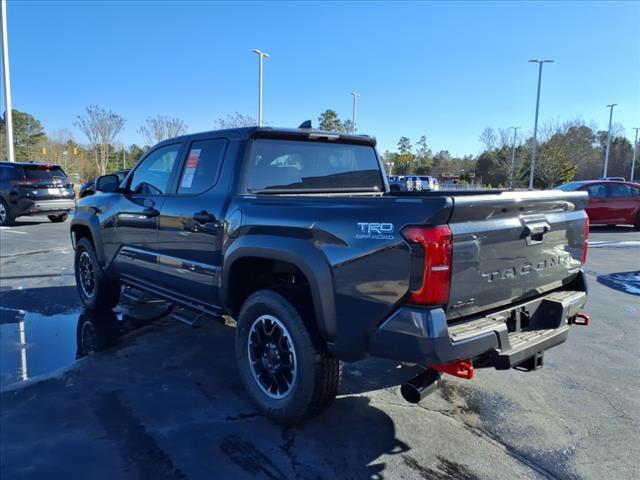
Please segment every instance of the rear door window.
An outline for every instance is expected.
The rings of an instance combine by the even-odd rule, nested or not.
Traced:
[[[314,192],[370,191],[384,191],[384,186],[378,161],[374,148],[366,145],[346,144],[311,141],[303,141],[268,139],[254,140],[248,164],[248,191],[261,193]]]
[[[227,147],[227,141],[224,139],[210,139],[208,140],[192,141],[178,186],[178,194],[199,194],[211,188],[217,181],[219,169]]]
[[[621,184],[610,184],[608,190],[608,196],[613,198],[628,197],[633,196],[633,191],[629,185]]]

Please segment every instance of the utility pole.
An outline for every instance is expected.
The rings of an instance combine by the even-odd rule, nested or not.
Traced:
[[[534,126],[533,139],[532,153],[530,169],[529,186],[529,190],[533,189],[534,174],[536,157],[537,149],[537,132],[538,122],[539,108],[542,72],[543,64],[546,63],[553,63],[555,60],[529,60],[530,63],[538,63],[539,67],[538,77],[536,105]]]
[[[258,126],[262,126],[262,117],[263,119],[262,111],[263,81],[262,82],[263,74],[263,58],[270,58],[270,54],[254,48],[253,52],[259,56],[259,61],[258,96]]]
[[[356,125],[356,117],[357,103],[357,99],[360,95],[360,94],[354,91],[350,93],[353,97],[352,119],[352,134],[355,134],[356,130],[357,130]]]
[[[8,162],[15,162],[14,150],[13,133],[12,108],[11,103],[10,76],[9,65],[8,42],[6,6],[6,0],[1,0],[0,11],[0,16],[2,45],[2,60],[3,72],[2,70],[4,88],[5,108],[6,152]]]
[[[607,142],[605,154],[604,167],[603,174],[603,178],[607,178],[609,153],[611,140],[611,134],[612,120],[613,108],[618,104],[611,104],[606,107],[610,109],[609,128],[608,126]]]
[[[512,147],[511,161],[510,180],[510,188],[513,189],[514,178],[515,170],[515,158],[516,140],[517,130],[521,127],[511,127],[514,131],[514,133]]]
[[[125,149],[123,145],[122,152],[123,171],[125,169],[126,169]]]
[[[640,130],[640,128],[631,128],[636,131],[635,132],[635,137],[633,151],[632,161],[631,172],[630,181],[632,182],[634,181],[635,165],[637,156],[638,142],[638,130]]]

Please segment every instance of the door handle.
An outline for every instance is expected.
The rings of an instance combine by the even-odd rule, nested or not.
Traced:
[[[209,213],[205,210],[195,214],[194,213],[193,218],[196,222],[201,224],[212,223],[216,221],[216,217],[212,214]]]
[[[159,211],[156,209],[152,207],[147,207],[149,208],[145,208],[142,212],[147,218],[151,218],[159,216]]]

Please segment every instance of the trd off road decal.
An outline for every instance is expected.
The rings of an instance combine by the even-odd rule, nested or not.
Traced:
[[[394,239],[394,226],[392,223],[364,222],[356,222],[357,228],[356,239],[390,240]]]

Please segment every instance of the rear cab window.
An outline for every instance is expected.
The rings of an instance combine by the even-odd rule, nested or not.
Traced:
[[[384,192],[384,183],[375,150],[372,146],[355,144],[271,139],[255,139],[248,158],[247,188],[250,193],[297,193]]]

